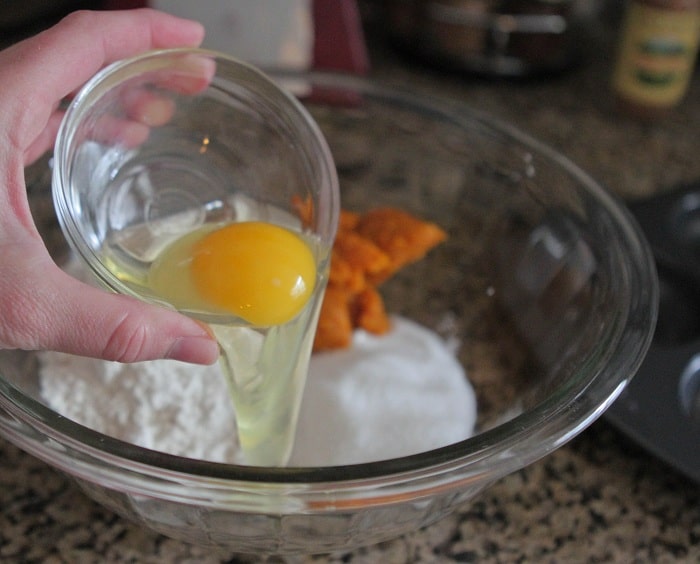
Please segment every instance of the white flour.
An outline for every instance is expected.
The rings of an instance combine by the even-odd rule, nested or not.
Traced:
[[[225,383],[216,366],[199,366],[167,360],[129,364],[114,363],[50,352],[41,353],[41,393],[51,408],[69,418],[104,434],[148,448],[178,455],[217,461],[235,461],[238,452],[234,414],[229,402]]]
[[[356,463],[416,453],[452,443],[472,435],[476,414],[475,395],[460,366],[441,339],[430,331],[408,320],[395,318],[392,332],[382,338],[358,331],[350,350],[313,355],[295,445],[290,464],[312,466]],[[41,354],[41,377],[42,395],[52,409],[67,417],[104,434],[148,448],[177,455],[222,462],[240,463],[233,412],[224,380],[217,366],[204,367],[164,360],[132,364],[120,364],[47,352]]]

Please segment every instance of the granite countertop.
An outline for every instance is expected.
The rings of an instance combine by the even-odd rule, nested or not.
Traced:
[[[700,486],[657,459],[618,432],[603,418],[562,448],[525,469],[503,479],[453,515],[433,525],[390,542],[344,554],[293,558],[291,562],[360,562],[364,563],[445,562],[700,562]],[[697,72],[686,100],[671,116],[656,124],[642,124],[616,114],[609,97],[610,45],[604,41],[594,44],[585,64],[561,76],[527,81],[494,81],[438,72],[404,59],[381,44],[372,49],[373,75],[421,92],[460,100],[511,122],[566,154],[623,199],[636,200],[700,178],[700,163],[697,152],[700,119],[700,76]],[[0,562],[143,562],[248,562],[256,559],[222,558],[203,549],[149,533],[137,524],[130,523],[87,498],[70,479],[0,438]]]

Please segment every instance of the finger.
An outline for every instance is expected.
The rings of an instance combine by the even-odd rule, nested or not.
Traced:
[[[144,142],[149,137],[150,129],[147,125],[135,120],[129,120],[117,118],[109,115],[104,115],[97,120],[90,133],[90,139],[94,141],[121,145],[127,148],[135,148]]]
[[[201,92],[209,85],[216,70],[216,62],[209,55],[197,53],[178,53],[169,59],[165,57],[156,63],[163,64],[164,68],[154,71],[149,74],[147,83],[161,91],[182,94],[195,94]]]
[[[0,79],[6,96],[4,102],[7,106],[5,113],[12,121],[5,126],[15,133],[14,144],[25,151],[40,136],[57,102],[77,89],[106,64],[154,48],[199,45],[203,37],[203,27],[198,23],[148,9],[115,12],[98,12],[80,11],[72,13],[55,26],[0,53]],[[26,100],[32,100],[32,105],[27,105]]]
[[[165,69],[152,73],[144,80],[143,84],[126,89],[121,101],[123,112],[129,119],[150,127],[156,127],[164,125],[170,121],[176,111],[178,94],[193,95],[205,90],[210,83],[215,71],[215,62],[207,56],[188,55],[179,56],[171,68]]]
[[[90,139],[99,142],[117,142],[128,148],[134,148],[146,141],[150,132],[149,124],[142,123],[140,119],[130,120],[123,120],[108,116],[102,116],[96,123]],[[24,161],[26,165],[31,164],[53,145],[64,112],[55,112],[49,119],[46,127],[36,138],[24,152]],[[141,119],[154,121],[158,119],[163,119],[164,110],[156,110],[152,109],[149,115],[141,115]]]
[[[125,120],[108,115],[102,116],[93,127],[92,136],[93,140],[98,141],[123,143],[127,147],[136,147],[147,139],[150,128],[164,125],[170,121],[176,111],[176,101],[172,98],[167,97],[168,93],[192,95],[199,93],[209,85],[216,69],[214,61],[207,57],[196,57],[191,55],[182,58],[177,70],[158,72],[150,85],[157,88],[157,92],[146,86],[141,89],[127,89],[122,101],[124,106]],[[65,111],[57,109],[50,117],[46,126],[34,140],[25,152],[25,164],[30,164],[52,146]]]
[[[90,139],[99,142],[117,142],[128,148],[134,148],[145,142],[150,133],[149,124],[142,123],[141,119],[129,120],[123,120],[108,116],[102,116],[96,123]],[[31,164],[53,145],[63,114],[62,112],[56,112],[49,120],[46,127],[25,151],[25,164]],[[161,120],[165,110],[151,110],[150,116],[141,115],[142,119],[154,121],[160,116]]]
[[[152,306],[126,296],[109,294],[101,290],[80,283],[68,277],[52,290],[58,293],[52,314],[55,323],[47,336],[53,342],[47,342],[44,347],[76,354],[125,362],[132,362],[166,358],[201,364],[213,364],[219,356],[218,346],[212,336],[202,325],[180,314],[161,307]]]
[[[56,110],[50,116],[44,128],[35,138],[25,150],[24,155],[24,164],[29,165],[44,154],[45,152],[53,146],[62,119],[64,114],[63,110]]]
[[[47,349],[115,361],[130,362],[167,358],[202,364],[212,364],[218,357],[218,346],[206,328],[195,321],[175,312],[147,304],[126,296],[111,294],[78,281],[61,270],[46,256],[31,252],[23,263],[13,262],[0,279],[0,312],[0,347],[18,348],[34,350]]]
[[[200,44],[204,33],[201,24],[149,9],[104,12],[78,11],[69,15],[55,26],[27,41],[25,48],[27,83],[42,84],[45,91],[58,93],[60,99],[78,88],[100,69],[108,63],[134,55],[150,49],[183,46],[195,46]]]
[[[166,124],[172,117],[176,108],[176,104],[174,100],[145,89],[140,89],[136,90],[130,90],[126,92],[124,103],[126,114],[128,118],[149,127],[157,127]]]

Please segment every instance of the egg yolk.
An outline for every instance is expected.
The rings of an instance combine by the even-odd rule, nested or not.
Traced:
[[[230,224],[209,233],[194,243],[190,271],[194,286],[201,297],[214,305],[258,326],[278,325],[289,321],[300,312],[313,292],[316,280],[316,266],[312,251],[301,237],[288,229],[263,222],[243,222]]]

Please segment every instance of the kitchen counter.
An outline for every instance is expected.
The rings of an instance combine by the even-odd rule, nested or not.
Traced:
[[[618,432],[603,418],[569,443],[530,467],[504,478],[453,515],[429,527],[380,545],[338,555],[291,558],[290,562],[308,563],[509,562],[700,562],[700,486],[657,459]],[[613,109],[608,88],[611,60],[611,43],[596,37],[585,64],[559,76],[522,81],[488,80],[434,70],[398,55],[381,41],[372,41],[372,73],[383,80],[420,92],[459,100],[512,123],[565,153],[621,198],[632,201],[699,179],[700,76],[697,72],[685,102],[665,120],[651,126],[624,118]],[[11,563],[167,562],[230,563],[256,562],[254,558],[217,554],[151,533],[92,502],[70,479],[0,438],[0,561]]]

